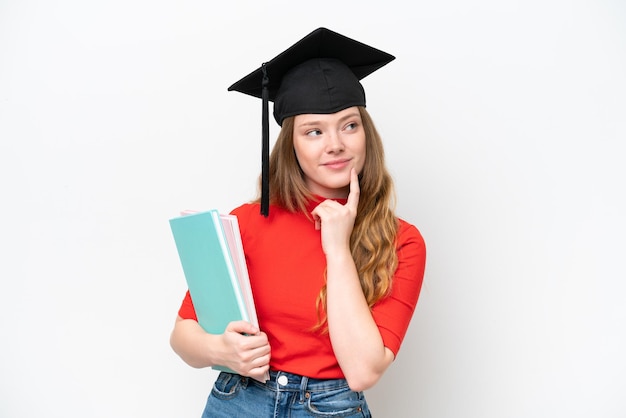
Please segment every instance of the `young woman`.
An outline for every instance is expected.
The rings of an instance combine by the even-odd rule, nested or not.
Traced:
[[[203,417],[252,417],[371,416],[362,392],[376,384],[397,355],[417,302],[425,267],[425,244],[417,228],[395,216],[393,209],[393,182],[385,166],[382,142],[365,107],[365,96],[359,79],[390,61],[393,57],[321,27],[230,89],[264,97],[261,87],[252,94],[246,84],[260,81],[266,90],[265,99],[274,100],[274,116],[282,128],[269,160],[269,171],[262,187],[270,205],[263,209],[263,195],[258,201],[242,205],[231,212],[238,217],[260,328],[239,320],[229,324],[223,335],[208,334],[198,325],[189,291],[183,301],[171,338],[172,348],[193,367],[226,366],[237,374],[221,372],[208,399]],[[365,75],[359,69],[369,65]],[[264,381],[263,376],[269,372],[270,380]]]

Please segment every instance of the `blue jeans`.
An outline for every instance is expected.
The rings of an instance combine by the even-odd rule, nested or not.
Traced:
[[[345,379],[314,379],[284,372],[270,371],[270,379],[264,384],[253,379],[221,371],[209,396],[202,418],[255,418],[344,417],[372,417],[362,392],[351,392]]]

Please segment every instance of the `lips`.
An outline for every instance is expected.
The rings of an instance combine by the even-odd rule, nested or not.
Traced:
[[[322,166],[329,167],[329,168],[338,169],[346,167],[349,163],[350,163],[351,159],[337,159],[339,160],[334,160],[323,163]]]

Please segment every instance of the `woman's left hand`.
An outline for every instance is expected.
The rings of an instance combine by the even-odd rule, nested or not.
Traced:
[[[356,170],[352,168],[351,173],[350,190],[347,201],[345,205],[330,199],[326,200],[321,203],[311,212],[315,222],[315,228],[321,231],[323,252],[327,255],[335,254],[339,251],[347,250],[350,251],[350,237],[356,216],[360,193],[358,177]]]

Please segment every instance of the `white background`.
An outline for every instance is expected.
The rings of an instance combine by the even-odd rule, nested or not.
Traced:
[[[215,373],[188,367],[170,350],[168,338],[185,286],[168,223],[181,209],[230,208],[254,197],[260,164],[260,102],[225,88],[315,28],[325,26],[394,54],[398,59],[364,80],[370,110],[384,139],[389,166],[396,181],[400,215],[420,228],[427,242],[428,258],[424,289],[400,355],[378,386],[367,393],[375,416],[445,418],[626,417],[626,278],[625,259],[626,210],[624,152],[626,105],[626,6],[619,0],[441,1],[249,1],[152,0],[72,1],[0,0],[0,387],[0,417],[199,417]]]

